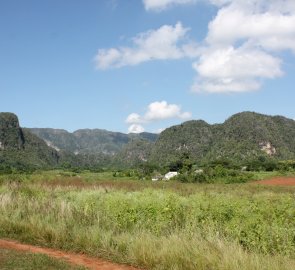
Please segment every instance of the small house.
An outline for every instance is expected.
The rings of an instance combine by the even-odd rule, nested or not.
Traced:
[[[166,174],[165,175],[163,179],[164,180],[169,180],[174,177],[178,175],[178,172],[169,172]]]

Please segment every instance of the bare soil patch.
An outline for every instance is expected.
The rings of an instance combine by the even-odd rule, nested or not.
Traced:
[[[275,177],[275,178],[263,180],[257,181],[256,180],[255,184],[260,184],[274,186],[295,186],[295,177]]]
[[[112,263],[101,259],[93,258],[87,256],[82,254],[78,254],[70,253],[52,249],[39,247],[20,243],[16,241],[6,240],[0,239],[0,247],[5,249],[9,249],[27,252],[45,254],[53,258],[62,259],[72,264],[83,266],[90,269],[95,270],[139,270],[139,269],[129,266]]]

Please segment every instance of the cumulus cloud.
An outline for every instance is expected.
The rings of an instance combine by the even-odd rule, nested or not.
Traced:
[[[190,4],[196,3],[196,0],[143,0],[143,4],[144,4],[146,10],[151,11],[161,11],[166,9],[171,6],[177,5]]]
[[[188,36],[189,28],[184,27],[180,21],[174,25],[164,25],[157,29],[141,33],[132,39],[132,45],[128,47],[123,47],[104,49],[100,49],[95,58],[97,69],[117,68],[129,65],[133,66],[147,61],[160,60],[181,59],[185,57],[192,59],[192,66],[196,74],[191,90],[195,92],[223,93],[230,92],[241,92],[259,90],[265,79],[273,79],[283,76],[282,63],[279,53],[287,50],[295,53],[295,0],[289,0],[166,0],[143,0],[144,8],[149,11],[162,11],[172,6],[194,4],[198,2],[207,2],[217,7],[216,15],[209,24],[206,38],[198,42],[194,41]],[[130,116],[129,123],[142,124],[149,121],[147,115],[141,116],[137,114]],[[148,114],[151,119],[153,114]]]
[[[276,56],[276,52],[284,50],[292,50],[295,54],[295,1],[288,0],[284,1],[274,0],[270,1],[262,0],[250,0],[246,1],[238,0],[210,0],[212,4],[216,5],[220,7],[216,16],[209,24],[207,36],[205,40],[205,48],[199,58],[192,66],[197,73],[195,81],[191,88],[196,92],[224,93],[225,92],[240,92],[251,91],[259,89],[264,79],[273,79],[283,75],[282,67],[282,60]]]
[[[203,43],[205,47],[191,50],[194,52],[189,56],[197,59],[193,64],[193,68],[196,72],[196,77],[191,89],[195,92],[224,93],[227,92],[241,92],[258,90],[265,79],[274,79],[283,75],[282,66],[282,61],[274,53],[284,50],[289,50],[295,53],[295,0],[246,0],[208,0],[206,1],[218,7],[219,9],[214,19],[209,23],[207,36]],[[146,9],[161,11],[173,5],[190,4],[198,1],[143,0]]]
[[[270,50],[279,50],[290,49],[295,52],[295,14],[288,14],[281,12],[279,6],[274,12],[271,3],[268,5],[264,5],[264,10],[262,11],[253,4],[252,9],[249,5],[240,4],[238,1],[227,7],[220,9],[216,17],[209,25],[209,30],[207,40],[209,44],[234,44],[238,41],[243,40],[247,40],[248,43],[259,45],[265,49]],[[257,3],[266,1],[256,1]]]
[[[133,113],[129,115],[126,120],[126,123],[131,124],[141,124],[145,122],[145,121],[140,115],[136,113]]]
[[[160,60],[179,59],[187,56],[189,57],[196,54],[197,46],[195,43],[188,41],[186,35],[189,29],[182,26],[182,25],[179,21],[175,26],[169,25],[164,25],[157,29],[138,34],[137,36],[132,39],[134,45],[130,47],[124,47],[105,49],[100,49],[95,57],[96,68],[100,69],[117,68],[129,65],[133,66],[141,63],[153,60]]]
[[[138,124],[134,124],[130,125],[128,129],[128,133],[141,133],[145,131],[144,127]]]
[[[157,101],[148,105],[148,107],[146,113],[142,116],[136,113],[133,113],[128,116],[126,120],[126,123],[131,124],[140,124],[161,120],[173,118],[183,119],[187,119],[191,117],[191,113],[189,112],[183,112],[180,105],[174,104],[168,104],[167,101]]]
[[[144,115],[140,115],[136,113],[133,113],[128,116],[125,122],[132,125],[129,127],[129,131],[131,128],[132,130],[138,127],[142,127],[140,124],[148,123],[162,120],[175,118],[178,119],[184,120],[188,119],[192,117],[192,115],[190,112],[186,112],[182,111],[181,106],[180,106],[176,104],[168,104],[167,101],[157,101],[148,105],[148,107]]]
[[[193,67],[196,71],[199,77],[191,89],[196,92],[208,92],[212,93],[216,92],[220,93],[225,92],[242,92],[260,89],[260,78],[272,79],[283,75],[281,68],[281,60],[266,53],[260,50],[249,48],[240,48],[236,49],[232,46],[210,50],[202,55],[199,61],[194,63]]]
[[[154,121],[172,118],[185,119],[187,119],[191,117],[191,113],[187,112],[182,112],[181,108],[179,105],[173,104],[169,104],[165,101],[160,101],[162,102],[154,102],[149,105],[146,113],[143,118],[147,121]]]

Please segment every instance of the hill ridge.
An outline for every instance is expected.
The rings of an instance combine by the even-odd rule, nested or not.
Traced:
[[[262,156],[266,158],[287,159],[295,158],[295,121],[282,116],[272,116],[248,111],[235,114],[230,117],[220,124],[210,124],[200,121],[189,121],[168,128],[161,133],[153,148],[150,159],[154,162],[164,164],[171,160],[175,160],[184,153],[188,154],[192,159],[199,162],[222,158],[231,159],[245,160]]]
[[[162,166],[178,160],[183,155],[187,156],[193,161],[198,163],[221,159],[235,160],[240,162],[260,158],[269,158],[278,160],[295,159],[295,120],[279,115],[272,116],[255,112],[248,111],[235,114],[226,119],[222,124],[210,124],[201,119],[188,121],[169,127],[159,134],[145,132],[140,134],[128,134],[100,129],[81,129],[71,133],[62,129],[40,128],[20,128],[16,114],[0,113],[0,147],[2,158],[8,143],[4,140],[10,140],[11,149],[17,150],[21,152],[24,145],[24,151],[28,148],[40,154],[39,146],[46,154],[49,149],[56,160],[52,162],[47,154],[47,160],[42,163],[53,164],[63,162],[69,162],[78,166],[82,164],[91,164],[97,166],[123,166],[132,167],[146,162]],[[13,132],[9,136],[3,135],[4,130],[8,133],[10,125]],[[29,143],[23,144],[22,135]]]

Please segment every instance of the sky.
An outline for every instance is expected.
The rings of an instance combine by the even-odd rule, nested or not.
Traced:
[[[295,119],[295,0],[67,0],[0,0],[0,111],[17,113],[22,127],[48,127],[65,129],[69,131],[85,128],[97,128],[123,132],[160,132],[167,127],[194,119],[202,119],[210,123],[222,123],[233,114],[244,111],[251,111],[272,115],[281,115]]]

